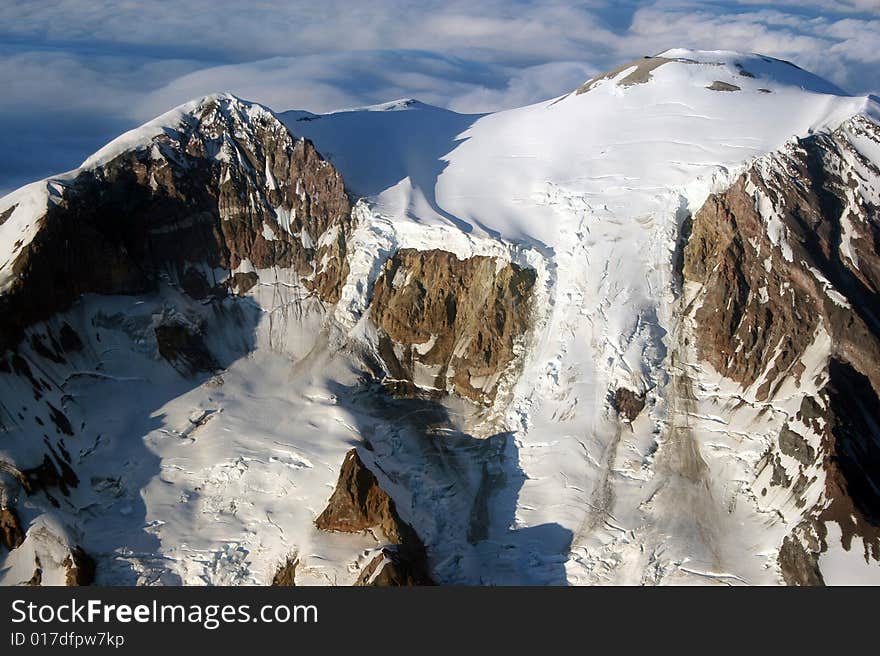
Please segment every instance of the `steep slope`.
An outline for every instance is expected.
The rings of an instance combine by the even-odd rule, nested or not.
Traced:
[[[65,582],[76,553],[94,558],[98,583],[408,584],[430,580],[466,584],[709,583],[800,584],[864,579],[880,572],[877,534],[878,282],[878,104],[850,96],[791,64],[756,55],[675,50],[622,66],[555,100],[491,115],[465,116],[410,100],[325,115],[271,111],[223,94],[187,104],[108,145],[73,172],[23,188],[0,201],[0,306],[2,422],[0,489],[9,552],[0,573],[3,583]],[[358,510],[339,499],[374,499],[352,533],[322,519]],[[405,541],[389,537],[375,508],[387,508]],[[420,544],[416,567],[399,544]]]
[[[704,384],[706,412],[726,417],[729,424],[745,421],[740,430],[763,433],[766,450],[754,465],[758,475],[752,486],[760,507],[779,511],[794,525],[780,563],[785,580],[794,583],[811,583],[804,571],[823,573],[819,561],[834,561],[825,576],[833,582],[880,582],[875,561],[880,560],[880,486],[876,470],[880,455],[880,330],[878,296],[880,170],[872,157],[880,153],[880,130],[875,122],[857,115],[832,132],[811,135],[755,162],[728,190],[712,196],[694,217],[693,232],[685,252],[684,274],[690,288],[688,313],[692,357],[704,361]],[[740,390],[736,404],[717,384],[720,376],[736,382]],[[752,417],[756,408],[765,418]]]
[[[353,236],[359,251],[372,247],[379,254],[395,247],[472,249],[485,241],[514,245],[510,258],[530,262],[538,273],[535,332],[518,385],[496,405],[489,426],[477,425],[476,432],[489,435],[500,427],[516,433],[517,458],[524,476],[513,519],[513,527],[560,526],[571,535],[570,553],[561,555],[538,543],[524,546],[532,562],[566,560],[566,579],[571,582],[779,582],[784,578],[776,559],[783,537],[800,519],[787,518],[774,529],[776,507],[754,503],[761,490],[739,483],[756,477],[755,466],[779,430],[747,424],[720,411],[700,423],[695,373],[703,369],[708,352],[690,357],[678,344],[692,341],[684,327],[679,271],[685,229],[712,192],[727,189],[755,158],[783,149],[792,138],[832,132],[854,114],[871,126],[878,109],[874,100],[847,96],[834,86],[786,62],[760,56],[725,52],[672,51],[631,63],[591,80],[575,93],[545,103],[483,117],[460,117],[468,129],[447,139],[447,151],[432,168],[422,161],[372,191],[370,213]],[[404,139],[385,139],[398,113],[413,115],[399,123],[401,136],[418,124],[427,127],[440,110],[412,104],[405,112],[364,111],[357,146],[347,150],[344,135],[352,133],[356,111],[298,120],[293,113],[282,117],[314,139],[347,176],[362,176],[379,144],[391,144],[384,157],[394,162],[411,158]],[[622,427],[614,399],[622,388],[645,400],[646,409]],[[504,549],[514,552],[518,533],[503,528],[496,538]],[[766,353],[751,353],[750,367],[762,369]],[[728,304],[722,290],[703,311]],[[723,441],[725,423],[742,433]],[[851,184],[876,184],[868,173]],[[382,131],[365,129],[382,121]]]

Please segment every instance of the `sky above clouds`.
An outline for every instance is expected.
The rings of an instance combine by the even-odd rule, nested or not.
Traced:
[[[575,87],[595,73],[640,56],[678,47],[751,51],[788,59],[854,93],[880,93],[880,0],[592,0],[581,2],[550,0],[400,0],[344,1],[236,0],[4,0],[0,5],[0,149],[0,195],[29,181],[74,167],[106,141],[186,100],[216,91],[229,91],[279,110],[297,108],[320,112],[410,97],[464,112],[492,111],[552,98]]]

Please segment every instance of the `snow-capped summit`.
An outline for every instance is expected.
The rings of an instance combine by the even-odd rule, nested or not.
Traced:
[[[787,88],[793,88],[815,93],[838,95],[849,95],[838,87],[790,62],[756,54],[749,54],[731,51],[698,51],[678,48],[665,51],[654,56],[646,56],[594,77],[579,88],[576,93],[585,93],[603,81],[613,80],[616,85],[624,87],[647,83],[653,79],[653,72],[661,67],[670,65],[683,77],[689,78],[692,83],[704,85],[708,88],[731,92],[747,90],[769,93]]]
[[[880,558],[880,443],[875,418],[880,409],[880,256],[880,106],[875,98],[851,96],[793,64],[755,54],[675,49],[619,66],[559,98],[492,114],[469,116],[409,99],[325,114],[273,111],[223,93],[188,103],[106,145],[77,170],[31,185],[0,199],[0,418],[7,438],[0,447],[0,505],[19,529],[1,575],[6,584],[29,580],[38,557],[49,580],[63,580],[82,551],[94,558],[99,582],[365,584],[402,582],[559,584],[626,583],[812,584],[875,579]],[[349,500],[369,496],[380,501],[362,508]]]
[[[705,180],[722,169],[731,169],[753,157],[777,149],[790,138],[837,127],[845,118],[877,108],[868,98],[833,95],[833,86],[787,63],[760,56],[723,52],[673,50],[636,62],[588,82],[576,92],[562,98],[482,117],[461,115],[433,108],[385,120],[355,111],[329,115],[300,124],[285,119],[291,129],[312,139],[340,168],[343,175],[360,193],[376,197],[376,206],[383,214],[451,225],[486,235],[497,234],[511,240],[553,245],[558,222],[546,216],[546,208],[529,206],[528,197],[544,190],[547,182],[564,181],[568,188],[601,200],[610,212],[619,201],[630,218],[657,210],[657,203],[665,201],[653,190],[673,188]],[[378,152],[395,173],[384,177],[375,172]],[[383,178],[364,185],[354,183],[364,177]]]

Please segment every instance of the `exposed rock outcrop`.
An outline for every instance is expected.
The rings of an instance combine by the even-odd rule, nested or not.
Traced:
[[[80,483],[77,475],[66,461],[55,454],[51,455],[47,453],[39,465],[22,471],[22,478],[23,488],[27,494],[33,494],[42,490],[56,506],[58,505],[49,492],[57,487],[65,496],[69,496],[69,488],[75,487]]]
[[[378,555],[364,567],[354,585],[358,586],[387,587],[421,586],[434,584],[425,568],[424,558],[415,558],[404,549],[397,547],[384,547]]]
[[[389,542],[398,544],[410,541],[416,536],[410,527],[400,519],[393,500],[380,486],[374,474],[365,466],[355,448],[347,453],[342,465],[337,483],[325,509],[315,521],[317,528],[324,530],[354,533],[377,527]]]
[[[96,569],[96,565],[94,561],[80,546],[76,546],[67,556],[62,564],[66,571],[65,585],[70,586],[89,586],[94,582]]]
[[[824,523],[832,521],[840,526],[842,546],[846,549],[858,548],[853,539],[860,538],[864,558],[880,561],[880,464],[880,402],[867,380],[852,367],[833,358],[829,366],[829,381],[823,393],[828,408],[823,433],[823,450],[825,454],[826,483],[825,496],[828,504],[819,511],[817,532],[824,544],[826,537]]]
[[[383,559],[381,554],[367,566],[359,579],[361,585],[378,577],[389,585],[397,585],[392,581],[410,581],[402,584],[422,585],[430,583],[425,546],[416,533],[398,514],[393,500],[380,486],[376,476],[365,466],[355,448],[347,453],[342,465],[336,487],[325,509],[316,520],[316,525],[319,529],[352,533],[378,529],[386,541],[395,546],[386,550],[388,555]],[[381,564],[387,560],[391,567],[386,574],[382,574],[386,565]]]
[[[0,507],[0,543],[10,551],[21,545],[24,541],[25,536],[15,509],[4,505]]]
[[[690,63],[691,60],[658,56],[646,56],[640,59],[628,62],[609,71],[593,77],[576,90],[577,95],[587,93],[601,82],[623,76],[616,82],[619,87],[627,87],[638,84],[644,84],[651,80],[653,72],[660,67],[671,62]]]
[[[791,457],[798,461],[802,465],[809,466],[815,462],[815,451],[803,436],[791,429],[786,424],[782,429],[778,437],[778,442],[779,448],[782,453]]]
[[[218,368],[218,364],[205,345],[201,331],[197,328],[180,322],[167,322],[159,325],[155,328],[155,335],[159,354],[181,373],[185,375],[191,375],[197,372],[210,372]]]
[[[289,556],[277,569],[270,584],[274,587],[293,587],[296,585],[295,580],[296,569],[299,563],[298,559],[294,556]]]
[[[684,254],[683,278],[691,284],[695,346],[700,358],[753,393],[759,401],[770,403],[786,380],[808,390],[796,418],[800,429],[786,422],[763,463],[772,467],[771,485],[789,488],[797,506],[805,506],[805,490],[818,479],[809,469],[819,463],[826,483],[814,508],[804,507],[804,521],[821,544],[804,546],[793,534],[786,538],[779,559],[787,583],[817,584],[816,555],[827,548],[827,522],[839,524],[844,549],[850,550],[855,536],[862,540],[865,558],[880,560],[880,436],[876,417],[880,416],[880,226],[876,189],[880,169],[859,151],[859,144],[880,145],[880,128],[866,119],[856,116],[831,134],[821,133],[800,140],[756,162],[725,192],[713,195],[693,217],[692,232]],[[814,380],[803,380],[805,354],[810,350],[828,361],[824,373]],[[805,437],[806,430],[819,438],[818,450]],[[793,460],[797,468],[785,470],[782,455]]]
[[[42,566],[41,562],[39,558],[35,556],[35,568],[31,578],[23,584],[30,587],[36,587],[42,585],[42,574],[43,576]]]
[[[627,388],[621,387],[614,392],[613,404],[615,409],[622,418],[629,422],[634,421],[645,407],[645,398],[644,394],[639,394]]]
[[[808,551],[800,541],[791,536],[786,536],[780,549],[778,557],[778,563],[786,584],[790,586],[821,586],[825,584],[818,565],[818,553],[814,551]]]
[[[831,546],[880,561],[880,185],[878,128],[867,119],[853,119],[833,134],[815,134],[749,164],[740,159],[786,139],[786,121],[771,121],[748,134],[685,134],[690,124],[726,124],[747,97],[760,79],[779,93],[758,99],[769,104],[791,98],[789,74],[778,85],[757,57],[750,66],[669,57],[635,61],[590,81],[577,92],[600,115],[626,107],[603,102],[646,95],[630,87],[656,78],[644,127],[635,115],[626,140],[595,141],[597,176],[572,172],[575,151],[552,129],[532,168],[526,156],[547,122],[529,109],[522,124],[480,121],[450,160],[435,200],[474,225],[471,235],[435,224],[423,232],[386,205],[359,205],[358,253],[350,253],[352,210],[339,173],[306,140],[298,140],[269,111],[227,96],[210,97],[124,138],[74,174],[47,182],[47,210],[37,210],[29,227],[14,207],[0,213],[0,225],[17,231],[0,266],[0,383],[6,384],[0,405],[3,469],[29,495],[27,543],[15,511],[0,498],[0,541],[11,549],[15,584],[31,576],[31,552],[39,554],[31,583],[91,584],[96,567],[78,539],[145,532],[138,555],[107,551],[109,580],[149,582],[206,581],[296,583],[298,558],[234,543],[234,532],[279,531],[285,543],[307,544],[299,510],[277,527],[272,520],[281,487],[299,488],[285,501],[308,509],[323,501],[322,453],[359,434],[365,447],[346,454],[335,489],[314,524],[321,530],[357,533],[370,550],[336,561],[344,536],[332,536],[308,557],[335,563],[299,567],[300,583],[335,580],[358,562],[357,586],[430,585],[426,538],[437,578],[452,582],[583,582],[637,580],[647,583],[706,580],[820,585]],[[665,267],[675,223],[718,165],[737,167],[748,167],[730,188],[712,195],[692,218],[681,256],[683,303],[667,303],[680,283]],[[436,171],[389,148],[376,188],[410,176],[414,194],[436,182]],[[215,559],[182,548],[206,521],[229,514]],[[791,123],[799,130],[856,109],[857,100],[822,101]],[[414,144],[431,163],[461,134],[463,119]],[[500,257],[393,248],[400,243],[460,247],[541,263],[540,295],[535,270]],[[486,196],[462,180],[480,180],[474,161],[500,167]],[[194,522],[142,522],[175,511],[186,503]],[[379,382],[399,397],[458,395],[475,403],[379,396]],[[335,119],[303,116],[317,133],[332,134]],[[662,103],[664,78],[690,81]],[[346,308],[325,308],[340,299],[350,260],[358,274],[345,284]],[[527,148],[502,149],[510,135],[527,135]],[[669,161],[648,167],[659,138]],[[83,298],[88,294],[138,294],[137,300]],[[620,186],[648,170],[676,172]],[[200,375],[242,361],[214,381]],[[588,134],[590,126],[572,118],[571,133]],[[620,170],[631,151],[644,166]],[[524,385],[509,385],[520,370],[529,372]],[[400,135],[379,128],[372,133],[396,141]],[[279,446],[279,457],[251,459]],[[197,462],[173,464],[189,452]],[[533,316],[546,335],[533,334]]]
[[[490,402],[494,399],[499,381],[515,359],[517,345],[530,327],[530,301],[536,278],[534,270],[486,256],[476,256],[461,260],[455,254],[440,250],[420,251],[402,248],[387,261],[375,284],[371,310],[372,319],[380,329],[380,353],[391,377],[428,390],[451,391],[479,402]]]
[[[834,354],[868,377],[876,393],[880,391],[880,273],[880,229],[874,204],[859,193],[859,180],[880,174],[850,143],[854,133],[880,142],[878,128],[864,119],[854,118],[831,135],[815,134],[755,164],[724,193],[712,195],[694,216],[692,233],[684,253],[684,279],[700,285],[700,305],[695,314],[700,329],[697,335],[699,354],[720,372],[747,387],[762,379],[758,397],[767,399],[782,374],[791,373],[814,337],[820,322],[832,338]]]
[[[716,80],[706,88],[713,91],[733,92],[737,91],[741,91],[741,87],[722,81]],[[740,74],[743,75],[742,71]]]

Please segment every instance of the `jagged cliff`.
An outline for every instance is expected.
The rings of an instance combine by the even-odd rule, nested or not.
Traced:
[[[401,249],[388,259],[375,283],[370,317],[381,330],[379,341],[380,354],[392,377],[397,381],[416,385],[422,389],[454,392],[474,400],[490,403],[495,395],[497,383],[515,360],[515,348],[529,329],[530,313],[529,301],[536,278],[534,270],[483,256],[460,259],[452,253],[440,250],[419,251],[412,249]]]
[[[79,366],[99,366],[88,333],[96,321],[40,324],[66,311],[84,295],[151,295],[170,287],[213,313],[223,313],[227,295],[248,293],[265,271],[289,270],[290,280],[325,303],[335,302],[346,275],[346,237],[351,229],[351,205],[339,173],[305,140],[297,138],[266,109],[223,95],[205,98],[152,127],[119,139],[63,180],[44,183],[48,194],[44,211],[30,199],[11,203],[3,214],[7,229],[24,231],[3,266],[3,292],[0,296],[0,369],[28,385],[37,407],[45,406],[52,430],[36,415],[37,427],[58,435],[22,435],[46,449],[41,464],[23,452],[4,464],[15,475],[7,484],[31,496],[42,489],[53,505],[59,505],[54,489],[66,497],[80,482],[64,438],[76,443],[87,423],[74,427],[66,414],[71,398],[63,394],[61,378]],[[206,342],[210,315],[199,317],[172,300],[147,330],[157,354],[185,376],[218,370],[222,367]],[[78,546],[67,559],[68,583],[91,580],[93,570]],[[12,406],[13,391],[4,396],[4,431],[16,430],[29,408]],[[56,370],[50,373],[40,364],[43,360]],[[28,241],[24,238],[31,227],[37,228]]]
[[[325,310],[338,301],[348,274],[348,241],[355,227],[349,196],[338,171],[307,140],[295,137],[269,110],[223,94],[192,103],[107,146],[76,171],[47,184],[46,210],[34,209],[33,199],[12,203],[2,212],[9,229],[22,231],[3,267],[0,373],[7,374],[3,427],[23,444],[6,452],[4,494],[12,504],[41,495],[66,515],[117,480],[112,469],[89,477],[87,490],[76,472],[103,438],[67,387],[83,375],[108,377],[102,330],[123,331],[123,348],[134,348],[153,360],[166,362],[179,376],[196,382],[221,374],[231,360],[259,347],[247,335],[254,306],[268,316],[267,349],[284,353],[298,332],[308,333],[333,316]],[[450,252],[395,251],[373,284],[372,319],[383,333],[377,345],[378,365],[389,375],[414,383],[411,355],[404,370],[394,349],[421,347],[407,328],[411,319],[427,310],[431,315],[417,331],[441,336],[437,349],[426,352],[425,361],[442,362],[451,382],[438,390],[491,400],[496,383],[515,359],[514,348],[527,329],[528,295],[535,278],[528,270],[487,257],[458,258]],[[425,549],[413,530],[395,515],[393,502],[376,486],[391,519],[377,524],[386,537],[387,573],[373,563],[368,580],[429,582]],[[39,562],[37,579],[45,583],[46,563],[57,561],[66,584],[91,582],[96,565],[74,541],[81,532],[73,512],[65,530],[43,529],[69,551],[54,559],[54,547],[28,544],[22,562]],[[96,296],[147,298],[145,316],[103,309],[101,300],[81,311],[82,299]],[[4,542],[11,551],[25,543],[27,531],[12,505],[3,509]],[[412,266],[411,280],[418,293],[399,296],[386,271]],[[196,410],[178,435],[189,436],[212,419],[212,412]],[[293,584],[296,563],[282,566],[273,579],[280,584]],[[332,504],[317,522],[321,529],[361,530],[329,521]],[[317,333],[290,347],[307,352]],[[10,401],[18,395],[32,400],[18,408]],[[419,395],[418,385],[394,393]],[[491,326],[482,322],[487,311],[495,316]]]
[[[860,539],[866,561],[880,561],[880,482],[876,473],[880,457],[880,435],[876,421],[880,407],[880,286],[880,225],[878,215],[880,168],[864,153],[880,144],[880,128],[866,118],[856,117],[833,131],[800,139],[749,167],[726,191],[711,196],[693,218],[693,228],[684,253],[684,278],[692,287],[693,340],[698,356],[768,407],[796,399],[763,461],[769,481],[759,473],[759,494],[766,497],[769,487],[784,488],[804,517],[793,531],[802,545],[787,537],[779,560],[787,582],[814,583],[821,578],[803,560],[815,561],[819,553],[828,549],[825,522],[838,524],[844,549],[856,548],[852,540]],[[818,367],[804,363],[818,358]]]

